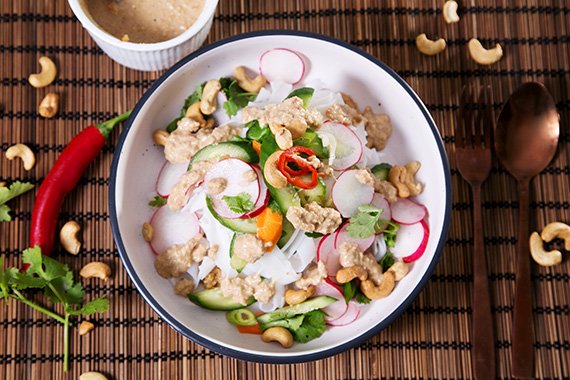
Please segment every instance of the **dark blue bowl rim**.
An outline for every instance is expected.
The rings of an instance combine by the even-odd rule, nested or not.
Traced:
[[[325,358],[343,352],[360,344],[376,335],[390,324],[407,309],[426,284],[434,271],[442,252],[449,229],[451,212],[451,185],[449,164],[442,140],[434,122],[425,106],[411,88],[396,72],[373,56],[343,41],[331,37],[309,32],[284,30],[268,30],[242,34],[223,39],[206,46],[194,52],[178,62],[153,83],[138,102],[123,129],[118,141],[112,162],[110,184],[109,202],[112,231],[119,253],[127,272],[144,299],[155,311],[159,316],[178,332],[195,342],[215,352],[238,359],[256,362],[274,364],[285,364],[306,362]],[[368,331],[341,345],[336,346],[329,349],[309,354],[281,357],[248,353],[226,347],[213,342],[202,336],[197,334],[170,315],[151,295],[134,270],[128,256],[119,231],[115,200],[116,192],[116,176],[122,148],[133,122],[140,110],[153,92],[171,75],[185,64],[210,50],[232,42],[251,38],[276,35],[295,36],[325,41],[350,50],[371,61],[392,76],[407,92],[422,112],[435,138],[439,151],[445,175],[446,200],[445,205],[444,224],[434,257],[419,283],[399,307],[393,311],[390,315]]]

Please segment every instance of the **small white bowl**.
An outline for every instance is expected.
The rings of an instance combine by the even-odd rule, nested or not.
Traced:
[[[143,297],[159,315],[181,334],[214,351],[241,359],[271,363],[293,363],[321,359],[356,346],[385,328],[407,308],[425,285],[434,270],[444,244],[449,226],[451,210],[451,187],[449,167],[445,150],[436,126],[425,106],[405,81],[387,66],[368,54],[348,44],[325,36],[295,31],[261,31],[232,37],[207,46],[183,59],[152,84],[135,107],[122,132],[113,157],[109,198],[111,223],[115,241],[126,270]],[[279,47],[293,49],[300,53],[308,63],[303,83],[320,78],[332,89],[350,94],[359,105],[370,104],[374,110],[388,112],[395,129],[383,154],[390,162],[402,165],[413,159],[423,164],[416,178],[425,185],[425,191],[416,198],[429,209],[430,234],[424,255],[414,263],[410,273],[399,282],[390,296],[362,307],[359,318],[350,325],[330,328],[318,339],[286,349],[278,345],[263,343],[259,336],[239,333],[225,318],[225,313],[205,310],[174,294],[171,282],[159,276],[154,266],[155,256],[141,234],[141,225],[152,217],[153,209],[146,204],[156,193],[156,176],[164,162],[164,151],[153,143],[152,135],[155,129],[167,125],[180,111],[180,106],[197,85],[208,79],[230,75],[238,64],[256,70],[261,55],[267,50]]]
[[[138,70],[149,71],[162,70],[170,67],[175,63],[201,46],[209,33],[212,23],[218,0],[205,0],[203,11],[194,24],[184,32],[176,37],[169,40],[157,43],[140,43],[124,42],[102,29],[92,18],[86,9],[84,0],[68,0],[70,7],[83,26],[99,46],[110,58],[127,67]]]

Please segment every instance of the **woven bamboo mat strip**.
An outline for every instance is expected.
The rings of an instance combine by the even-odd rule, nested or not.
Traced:
[[[453,218],[449,238],[434,276],[412,305],[396,322],[369,341],[345,353],[316,362],[294,365],[265,365],[244,362],[220,356],[184,339],[159,318],[137,293],[122,266],[111,237],[107,199],[109,169],[117,132],[64,205],[61,220],[76,219],[83,225],[84,248],[78,258],[63,254],[57,256],[76,270],[91,260],[104,260],[114,267],[115,276],[109,283],[87,282],[88,297],[107,293],[111,300],[111,311],[95,318],[96,330],[82,338],[73,333],[71,372],[61,372],[62,328],[52,321],[15,303],[0,306],[0,379],[71,379],[88,370],[97,369],[117,379],[430,379],[472,379],[471,352],[471,249],[472,239],[470,193],[454,166],[453,133],[460,89],[466,83],[475,79],[492,84],[496,109],[517,85],[530,79],[544,82],[557,100],[563,124],[558,155],[550,167],[532,182],[534,197],[531,207],[532,224],[537,230],[554,219],[570,223],[570,136],[567,122],[570,118],[570,2],[566,0],[461,0],[462,22],[446,26],[441,17],[442,0],[295,0],[289,1],[221,0],[208,42],[247,31],[279,28],[318,32],[349,42],[378,57],[399,72],[427,104],[440,130],[452,164]],[[38,184],[68,141],[87,125],[132,107],[159,73],[141,73],[119,66],[101,52],[71,13],[66,1],[30,0],[0,1],[0,150],[20,141],[31,145],[39,158],[34,170],[25,173],[19,163],[0,158],[0,181],[28,180]],[[499,379],[511,378],[510,365],[517,207],[515,182],[496,163],[489,180],[483,187],[483,214],[496,328]],[[570,261],[567,254],[563,264],[552,268],[534,268],[533,283],[534,319],[528,325],[535,330],[535,375],[542,379],[568,379],[570,375]],[[0,224],[0,249],[8,265],[18,264],[20,251],[26,247],[34,192],[12,202],[14,221]],[[468,58],[464,42],[475,35],[488,45],[500,41],[506,53],[498,64],[487,67],[478,66]],[[37,90],[28,85],[26,77],[37,69],[37,59],[44,54],[54,58],[60,69],[57,81],[46,89]],[[422,32],[447,38],[448,50],[436,57],[421,56],[415,48],[414,37]],[[53,121],[39,118],[35,110],[46,91],[56,91],[62,95],[61,111]]]

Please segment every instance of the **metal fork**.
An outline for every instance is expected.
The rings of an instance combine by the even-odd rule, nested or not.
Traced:
[[[473,201],[473,217],[474,239],[473,266],[473,286],[472,307],[473,311],[472,338],[473,346],[472,357],[475,379],[482,380],[495,379],[495,341],[490,296],[486,255],[484,247],[483,230],[481,211],[481,186],[490,173],[491,165],[491,140],[494,119],[492,113],[489,88],[468,86],[463,89],[461,96],[459,115],[455,130],[455,151],[457,168],[464,179],[471,186]],[[478,106],[476,111],[474,103]]]

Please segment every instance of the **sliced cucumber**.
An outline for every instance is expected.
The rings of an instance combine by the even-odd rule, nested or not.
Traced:
[[[224,218],[217,214],[213,207],[212,208],[210,197],[206,197],[206,204],[208,209],[215,219],[219,221],[222,225],[236,232],[247,233],[257,233],[257,227],[256,223],[257,219],[255,218],[241,219],[232,219]]]
[[[301,202],[298,194],[296,190],[293,186],[289,185],[281,189],[277,189],[272,186],[267,184],[271,197],[275,200],[284,216],[286,214],[288,209],[293,206],[300,206]]]
[[[282,248],[289,241],[292,235],[295,230],[295,227],[285,218],[283,218],[282,231],[281,237],[280,238],[277,243],[277,247]]]
[[[234,247],[235,241],[238,235],[237,233],[233,235],[230,245],[230,266],[234,269],[239,273],[240,273],[247,264],[248,263],[244,260],[235,255],[234,254]]]
[[[272,312],[261,315],[257,319],[260,324],[266,324],[277,320],[294,317],[294,316],[307,313],[314,310],[321,309],[337,301],[337,299],[329,296],[318,296],[307,300],[299,304],[283,307]]]
[[[192,158],[190,162],[189,169],[190,169],[193,163],[201,161],[226,158],[237,158],[250,163],[256,163],[259,161],[259,157],[249,142],[241,141],[228,141],[208,145],[197,152]]]
[[[326,200],[326,186],[324,182],[319,177],[317,184],[314,188],[310,189],[304,189],[299,191],[298,194],[300,198],[301,204],[304,205],[313,202],[317,202],[320,206],[325,206]]]
[[[248,306],[255,302],[255,298],[251,297],[247,300],[247,305],[243,305],[234,301],[231,297],[224,297],[220,287],[209,289],[188,295],[189,300],[202,307],[211,310],[221,310],[226,311],[244,308],[244,306]]]
[[[387,180],[389,172],[392,166],[390,164],[386,163],[380,163],[382,164],[375,165],[371,170],[372,173],[376,178],[378,181]]]

